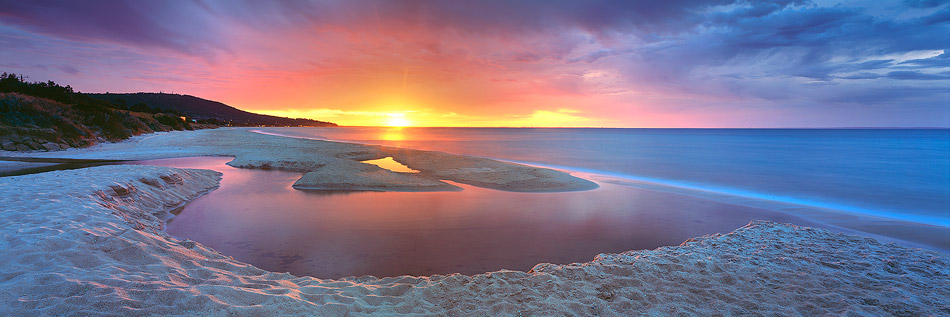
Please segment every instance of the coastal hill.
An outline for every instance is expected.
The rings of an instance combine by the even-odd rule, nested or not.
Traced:
[[[337,126],[332,123],[306,119],[295,119],[261,115],[242,111],[220,103],[191,96],[163,94],[128,94],[116,96],[137,96],[141,98],[115,103],[75,91],[69,86],[62,86],[54,82],[28,82],[21,75],[2,73],[0,77],[0,150],[13,151],[53,150],[75,147],[85,147],[99,143],[120,141],[136,135],[161,131],[188,130],[229,126]]]
[[[160,131],[183,130],[191,130],[198,128],[213,127],[189,122],[174,114],[134,112],[106,107],[100,104],[70,104],[51,99],[16,93],[0,92],[0,145],[0,149],[10,151],[55,150],[73,147],[84,147],[107,141],[120,141],[135,135]]]
[[[338,126],[333,123],[315,120],[298,118],[288,118],[252,113],[232,107],[220,102],[208,100],[188,95],[160,93],[89,93],[88,96],[118,105],[127,106],[132,110],[148,108],[170,110],[182,113],[188,117],[195,119],[199,122],[228,126],[302,126],[319,127]]]

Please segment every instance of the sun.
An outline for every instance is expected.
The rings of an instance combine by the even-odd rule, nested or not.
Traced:
[[[385,125],[391,127],[407,127],[411,125],[411,122],[402,115],[398,115],[390,115],[390,118],[387,119]]]

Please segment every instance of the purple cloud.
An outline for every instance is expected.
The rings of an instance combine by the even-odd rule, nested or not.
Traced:
[[[223,48],[223,42],[219,40],[213,20],[206,19],[208,13],[199,3],[180,1],[133,1],[111,0],[67,1],[43,0],[31,1],[3,0],[0,4],[0,23],[20,27],[40,34],[77,41],[106,42],[150,49],[162,48],[190,55],[210,55]]]
[[[389,63],[405,64],[394,68],[398,73],[431,64],[448,83],[458,79],[451,72],[465,72],[466,80],[495,80],[494,90],[505,91],[505,96],[482,96],[491,100],[530,100],[513,89],[496,85],[521,83],[545,94],[582,96],[629,90],[662,94],[653,108],[700,109],[704,107],[766,107],[807,109],[818,112],[859,102],[891,114],[902,111],[927,120],[942,117],[946,126],[946,89],[950,80],[945,69],[950,66],[950,5],[944,1],[864,2],[829,6],[804,0],[749,1],[727,0],[632,1],[628,0],[578,1],[513,0],[509,1],[359,1],[22,1],[0,0],[0,44],[11,49],[0,53],[5,65],[41,65],[43,74],[76,79],[102,68],[123,72],[120,78],[134,78],[141,83],[225,86],[247,80],[249,68],[261,74],[289,74],[298,69],[316,74],[352,74],[354,68],[367,67],[381,73]],[[454,86],[438,93],[465,91]],[[583,77],[588,70],[601,76],[594,78]],[[508,105],[485,105],[504,109]]]
[[[68,65],[61,65],[56,68],[63,72],[68,74],[75,75],[79,74],[80,72],[79,70],[72,66]]]

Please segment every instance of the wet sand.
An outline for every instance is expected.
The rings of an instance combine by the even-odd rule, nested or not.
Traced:
[[[424,151],[385,146],[365,145],[293,138],[261,134],[238,128],[222,128],[209,130],[163,132],[137,136],[123,142],[102,144],[89,148],[62,151],[29,153],[11,152],[7,156],[25,158],[48,158],[78,160],[136,160],[194,156],[235,156],[229,165],[242,168],[270,169],[303,172],[303,176],[295,182],[294,187],[312,189],[391,191],[430,191],[459,190],[441,180],[447,180],[475,186],[507,191],[540,192],[589,190],[598,187],[595,183],[559,171],[493,160],[433,151]],[[397,173],[360,161],[380,159],[390,157],[421,173]]]
[[[783,224],[755,221],[733,232],[690,239],[679,246],[599,255],[589,262],[566,264],[538,264],[528,271],[503,270],[472,275],[448,275],[320,279],[266,271],[221,254],[197,242],[173,238],[164,231],[164,215],[219,185],[219,172],[146,166],[114,165],[0,178],[0,248],[9,258],[0,264],[0,312],[6,315],[40,314],[283,315],[316,314],[391,314],[402,313],[452,315],[538,314],[543,315],[718,314],[841,315],[850,313],[866,315],[950,315],[950,259],[943,253],[882,243],[869,238]],[[591,185],[556,173],[463,159],[438,169],[427,165],[442,154],[421,153],[416,161],[399,157],[407,151],[337,144],[298,143],[246,136],[242,130],[156,134],[88,149],[41,153],[35,156],[92,159],[146,159],[207,155],[234,155],[232,166],[308,171],[328,166],[361,167],[359,160],[391,156],[412,169],[456,178],[461,183],[511,190],[534,184],[550,190],[591,189]],[[552,247],[571,242],[568,238],[550,243]]]

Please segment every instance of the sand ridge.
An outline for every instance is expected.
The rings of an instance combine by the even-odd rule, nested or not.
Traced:
[[[601,255],[589,263],[539,264],[528,272],[503,270],[470,276],[459,275],[409,276],[379,278],[368,276],[326,280],[265,271],[222,255],[195,242],[175,239],[161,231],[163,213],[215,187],[220,177],[216,172],[145,166],[102,166],[91,168],[0,178],[0,196],[6,201],[0,208],[0,248],[8,259],[0,263],[0,315],[104,314],[109,315],[330,315],[356,314],[496,315],[501,314],[535,315],[726,314],[770,314],[793,315],[839,314],[886,315],[950,314],[950,260],[945,254],[878,243],[871,239],[769,222],[754,222],[732,233],[691,239],[679,246]]]
[[[49,152],[22,153],[10,152],[9,156],[85,159],[121,159],[128,160],[210,155],[236,157],[228,165],[244,168],[277,169],[306,173],[292,186],[296,188],[307,189],[398,191],[453,191],[462,189],[440,180],[447,180],[475,186],[508,191],[533,192],[574,191],[598,188],[596,183],[573,176],[565,172],[481,158],[439,152],[408,149],[386,146],[356,144],[285,137],[255,133],[245,128],[220,128],[194,131],[163,132],[137,136],[122,142],[101,144],[88,148]],[[422,173],[397,173],[361,161],[392,157],[397,161]]]

